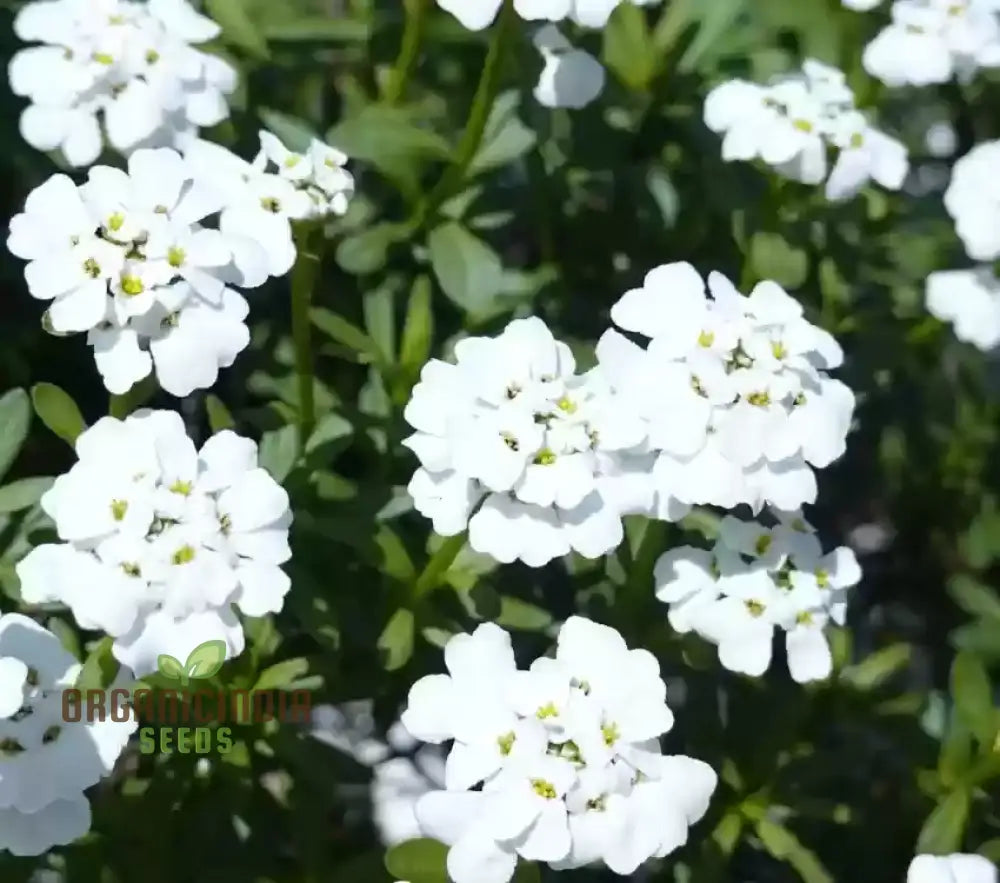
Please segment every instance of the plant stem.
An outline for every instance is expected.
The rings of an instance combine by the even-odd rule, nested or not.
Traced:
[[[488,118],[500,86],[500,76],[505,44],[515,16],[512,0],[504,0],[493,33],[468,120],[456,150],[453,161],[426,199],[418,208],[412,224],[414,228],[421,226],[455,191],[461,184],[481,144]]]
[[[416,63],[423,35],[429,0],[403,0],[406,13],[406,21],[399,53],[384,90],[384,99],[387,104],[396,104],[402,99],[411,73]]]
[[[311,250],[312,234],[315,227],[307,222],[295,226],[294,233],[297,251],[297,259],[292,271],[292,327],[298,395],[299,453],[303,451],[315,424],[315,404],[311,338],[310,309],[312,296],[320,266],[320,255]]]
[[[462,533],[446,538],[428,562],[414,584],[413,597],[419,599],[439,585],[442,578],[465,546],[468,532],[464,531]]]

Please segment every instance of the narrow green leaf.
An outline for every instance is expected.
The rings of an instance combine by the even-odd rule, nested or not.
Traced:
[[[29,432],[32,411],[28,394],[22,389],[14,389],[0,397],[0,480],[6,474],[20,451]]]
[[[372,361],[378,363],[380,359],[379,348],[371,338],[362,330],[339,315],[327,309],[317,307],[310,310],[310,317],[314,325],[321,331],[338,342],[351,349],[364,354]]]
[[[310,665],[308,660],[304,658],[295,658],[280,662],[268,668],[261,673],[253,688],[255,690],[282,690],[291,688],[293,682],[303,677],[308,673]]]
[[[448,877],[446,868],[447,846],[435,840],[421,838],[400,843],[387,851],[385,858],[385,867],[395,879],[412,883],[447,883]]]
[[[645,90],[656,74],[657,54],[647,22],[645,12],[632,4],[622,3],[615,9],[604,30],[603,60],[625,85],[634,90]]]
[[[960,574],[952,578],[947,586],[949,592],[957,604],[964,610],[973,615],[981,616],[1000,621],[1000,596],[990,588],[972,577],[964,574]]]
[[[772,856],[791,865],[805,883],[833,883],[833,878],[823,866],[815,854],[804,846],[790,830],[767,818],[760,818],[756,824],[757,834],[765,848]]]
[[[206,0],[206,13],[222,27],[222,36],[225,41],[242,49],[259,60],[268,60],[270,55],[266,40],[262,36],[252,18],[248,13],[243,0]]]
[[[844,669],[841,675],[842,680],[863,691],[871,691],[878,687],[902,669],[909,663],[912,651],[910,645],[903,643],[898,643],[875,652],[859,663]]]
[[[297,434],[295,426],[287,425],[277,429],[269,431],[262,436],[259,448],[259,464],[271,474],[277,482],[282,483],[292,470],[297,457]]]
[[[420,275],[415,279],[410,294],[401,345],[399,360],[402,366],[413,375],[417,375],[422,367],[429,358],[434,331],[433,313],[431,307],[431,281],[426,275]]]
[[[951,669],[951,690],[957,713],[966,727],[973,733],[980,745],[991,747],[995,736],[992,690],[988,673],[977,657],[963,651],[956,656]]]
[[[335,252],[335,261],[345,272],[360,276],[374,273],[384,267],[388,260],[388,251],[393,244],[406,238],[408,230],[404,225],[392,222],[380,222],[359,233],[344,238],[339,244]]]
[[[21,511],[35,505],[52,485],[55,479],[51,477],[33,477],[17,480],[0,488],[0,515]]]
[[[235,426],[235,421],[227,407],[218,397],[213,394],[206,395],[205,403],[206,411],[211,431],[215,433],[228,429],[233,429]]]
[[[38,383],[31,389],[31,396],[35,412],[44,424],[60,438],[73,446],[77,438],[86,428],[86,424],[77,405],[68,393],[56,385],[49,383]]]
[[[392,616],[378,639],[377,646],[381,654],[384,668],[388,671],[394,671],[400,669],[408,662],[412,655],[414,643],[415,619],[412,611],[405,608],[400,608]]]
[[[535,133],[522,122],[518,116],[520,97],[517,90],[510,90],[497,97],[487,120],[482,141],[469,169],[470,176],[506,165],[521,157],[533,147],[537,139]]]
[[[445,295],[455,304],[473,316],[488,314],[494,310],[494,301],[503,286],[503,268],[499,257],[493,249],[456,222],[447,222],[434,229],[429,235],[428,244],[432,268]]]
[[[945,855],[961,851],[961,846],[970,808],[971,794],[964,788],[959,788],[940,801],[923,825],[917,840],[916,849],[917,854],[925,853],[937,855]]]

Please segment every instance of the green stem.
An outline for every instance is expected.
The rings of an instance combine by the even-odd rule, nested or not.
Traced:
[[[315,424],[315,407],[310,314],[311,299],[320,267],[320,255],[311,250],[313,226],[308,224],[300,224],[295,227],[294,235],[298,254],[292,273],[291,285],[292,291],[292,330],[298,394],[298,413],[299,451],[302,452]]]
[[[418,207],[415,218],[410,222],[414,228],[421,226],[460,186],[481,145],[487,121],[500,87],[502,62],[506,42],[515,18],[512,0],[504,0],[493,33],[468,120],[459,143],[452,163],[435,186],[425,201]]]
[[[467,538],[467,531],[462,533],[446,538],[430,559],[414,584],[413,595],[414,599],[419,599],[440,585],[442,578],[465,546]]]
[[[399,53],[384,90],[384,99],[387,104],[396,104],[402,99],[411,73],[416,64],[423,36],[429,0],[404,0],[406,20]]]

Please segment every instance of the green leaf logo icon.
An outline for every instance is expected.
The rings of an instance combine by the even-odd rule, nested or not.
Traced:
[[[188,657],[184,667],[187,678],[196,679],[208,679],[215,675],[222,667],[225,661],[227,652],[227,646],[224,640],[213,640],[204,643],[195,648]]]
[[[157,660],[158,669],[163,676],[173,680],[180,680],[183,684],[187,679],[186,674],[182,665],[177,659],[167,654],[160,654]]]

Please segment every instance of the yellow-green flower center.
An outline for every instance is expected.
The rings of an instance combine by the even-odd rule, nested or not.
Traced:
[[[829,572],[823,569],[817,569],[815,572],[815,576],[817,583],[820,588],[827,588],[829,585]]]
[[[699,334],[698,341],[699,346],[706,348],[711,347],[715,340],[714,332],[708,331],[703,331]]]
[[[556,462],[557,457],[550,449],[546,448],[537,453],[533,461],[537,465],[547,466],[552,465]]]
[[[532,787],[536,794],[548,800],[553,800],[557,798],[557,791],[553,784],[547,781],[540,779],[533,779],[531,782]]]
[[[612,723],[602,726],[601,730],[604,742],[607,747],[613,746],[620,736],[620,730],[616,723]]]
[[[176,269],[181,267],[184,263],[186,256],[185,250],[177,246],[173,246],[168,249],[167,256],[167,260],[170,266]]]
[[[99,278],[101,274],[101,268],[97,261],[93,258],[87,258],[83,264],[83,271],[89,276],[94,279]]]
[[[761,392],[755,392],[747,396],[747,402],[752,405],[758,407],[768,407],[771,402],[770,394],[765,391]]]
[[[769,549],[774,541],[770,534],[762,534],[756,539],[754,546],[757,555],[764,555]]]
[[[178,565],[183,565],[192,562],[196,556],[196,551],[191,545],[185,544],[173,554],[172,559],[173,564]]]
[[[176,480],[169,488],[170,492],[185,496],[189,496],[192,490],[192,483],[188,481]]]
[[[112,65],[114,62],[114,57],[107,53],[94,53],[92,57],[94,61],[100,64],[108,66]]]
[[[511,752],[516,739],[515,733],[512,731],[498,737],[497,742],[500,752],[504,757],[508,756]]]
[[[547,719],[553,717],[558,716],[558,710],[552,701],[538,708],[536,712],[536,717],[540,720]]]
[[[121,212],[116,212],[110,216],[108,220],[108,229],[113,232],[117,232],[121,229],[125,222],[125,217]]]
[[[121,289],[124,294],[131,297],[136,296],[143,293],[145,289],[143,282],[138,276],[132,275],[123,275],[121,278]]]
[[[129,505],[127,501],[117,499],[112,501],[111,506],[112,517],[113,517],[115,521],[121,521],[125,518]]]
[[[761,617],[766,609],[764,604],[756,600],[749,600],[745,602],[746,608],[752,617],[757,618]]]

